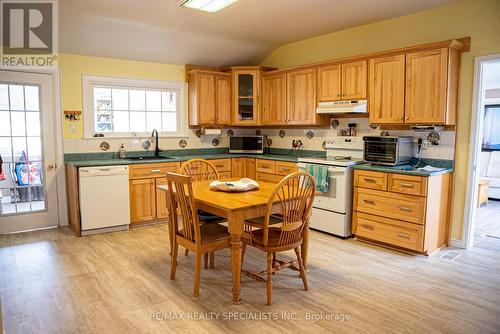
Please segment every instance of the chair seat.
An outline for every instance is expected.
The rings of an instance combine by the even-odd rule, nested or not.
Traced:
[[[276,247],[278,246],[281,233],[281,229],[279,228],[272,228],[272,227],[268,229],[268,247]],[[252,232],[252,243],[255,245],[263,246],[264,230],[265,229],[259,229]]]
[[[252,227],[261,228],[265,225],[264,224],[265,217],[261,216],[263,217],[252,218],[252,219],[245,220],[245,224],[252,226]],[[278,224],[282,222],[282,218],[278,215],[271,215],[270,217],[269,226],[273,225]]]
[[[201,244],[206,244],[230,238],[230,235],[226,226],[221,225],[217,224],[200,224],[201,240]],[[183,229],[178,232],[182,235],[184,235],[184,231]]]
[[[222,222],[226,220],[226,218],[218,216],[208,212],[198,209],[198,219],[200,222],[207,223],[218,223]]]

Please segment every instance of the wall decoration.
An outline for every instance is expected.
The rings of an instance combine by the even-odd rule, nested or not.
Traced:
[[[386,130],[382,131],[381,130],[380,136],[389,136],[390,135],[388,131]]]
[[[234,131],[232,129],[228,129],[227,132],[227,136],[233,136],[234,135]]]
[[[110,144],[108,142],[104,141],[100,143],[100,149],[103,151],[108,151],[110,148]]]
[[[434,131],[433,131],[428,134],[427,139],[431,145],[439,145],[440,141],[440,136],[438,132]]]
[[[218,146],[220,142],[219,143],[219,139],[215,138],[212,140],[212,145],[216,147]]]
[[[267,146],[270,147],[272,146],[272,139],[268,137],[267,140]]]
[[[187,145],[187,141],[185,139],[181,139],[179,142],[179,146],[182,148],[185,148]]]
[[[325,151],[326,149],[326,141],[323,141],[322,143],[322,147]]]
[[[141,143],[141,145],[144,150],[148,150],[151,146],[151,141],[148,139],[144,139]]]
[[[336,129],[339,125],[340,124],[338,120],[336,119],[330,119],[330,128],[332,129]]]
[[[195,133],[198,138],[199,138],[204,135],[205,132],[204,129],[197,129]]]
[[[379,126],[376,124],[371,124],[369,125],[371,129],[377,129]]]
[[[281,131],[280,129],[279,136],[280,138],[284,138],[286,134],[284,129],[282,129]]]
[[[258,137],[259,136],[262,134],[260,129],[257,129],[255,133]]]
[[[308,130],[306,133],[306,135],[308,139],[312,139],[314,136],[314,131],[312,130]]]

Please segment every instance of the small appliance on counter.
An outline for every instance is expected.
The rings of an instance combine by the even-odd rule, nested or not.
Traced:
[[[363,136],[364,146],[364,160],[372,164],[377,165],[395,166],[405,164],[410,162],[414,155],[414,138],[411,136]]]
[[[264,154],[265,145],[266,139],[265,141],[265,136],[259,135],[252,136],[231,136],[229,146],[229,153],[243,153],[260,154]]]

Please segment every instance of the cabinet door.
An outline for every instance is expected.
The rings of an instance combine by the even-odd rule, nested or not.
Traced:
[[[165,191],[158,189],[158,186],[163,185],[167,185],[167,178],[160,178],[156,179],[156,218],[159,219],[167,219],[169,214],[167,199],[167,194]]]
[[[255,159],[253,158],[245,158],[245,177],[247,177],[255,180],[256,174]]]
[[[237,178],[237,179],[241,178],[245,176],[245,164],[244,162],[245,158],[232,158],[231,161],[231,174],[232,178]]]
[[[406,123],[428,124],[438,124],[446,122],[446,98],[447,76],[447,68],[448,48],[412,53],[406,55],[406,90],[405,119]]]
[[[392,56],[371,59],[369,63],[369,95],[370,97],[369,110],[370,123],[381,124],[396,124],[404,122],[405,83],[405,55]]]
[[[195,75],[196,93],[196,110],[198,122],[200,124],[215,124],[215,74],[200,73]]]
[[[260,76],[258,70],[233,70],[233,99],[234,125],[258,125],[259,120],[258,115],[258,93]]]
[[[310,69],[306,70],[296,71],[287,74],[288,107],[287,118],[287,123],[293,125],[311,125],[316,123],[316,69]]]
[[[359,61],[355,62],[346,63],[341,65],[342,71],[342,100],[355,99],[365,99],[367,96],[367,61]]]
[[[286,82],[286,73],[271,75],[263,75],[262,82],[262,125],[281,125],[285,124],[286,116],[286,95],[287,91]]]
[[[230,76],[215,75],[216,104],[216,123],[220,125],[230,125],[231,111],[231,80]]]
[[[130,197],[131,223],[135,223],[153,220],[156,218],[156,204],[155,179],[138,179],[136,180],[130,180]]]
[[[326,66],[318,68],[318,102],[327,101],[333,101],[340,100],[341,96],[341,64],[336,64],[334,65]]]

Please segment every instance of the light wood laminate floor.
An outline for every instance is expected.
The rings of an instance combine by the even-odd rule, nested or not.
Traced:
[[[461,255],[450,261],[440,258],[441,253],[431,258],[402,254],[353,240],[342,240],[316,232],[311,233],[308,274],[310,291],[304,291],[297,272],[285,269],[274,276],[273,306],[265,306],[265,284],[242,275],[242,305],[231,304],[231,279],[229,251],[217,253],[216,268],[202,271],[200,298],[192,298],[194,256],[180,256],[176,281],[169,281],[170,262],[167,229],[163,224],[110,234],[76,238],[65,228],[20,234],[0,236],[0,289],[5,333],[245,333],[296,332],[320,334],[334,331],[341,333],[500,333],[500,254],[478,249],[460,251]],[[265,269],[265,256],[257,250],[248,249],[244,269]],[[212,317],[219,315],[219,320],[188,320],[190,312],[213,312]],[[306,320],[307,312],[316,316],[338,314],[349,316],[349,320],[316,319]],[[267,316],[279,320],[222,320],[223,317],[263,318]],[[168,312],[183,312],[184,320],[165,320]],[[284,311],[289,316],[297,320],[282,320]]]
[[[479,208],[477,210],[475,223],[474,246],[475,247],[500,253],[500,200],[489,199],[488,204],[484,204]]]

